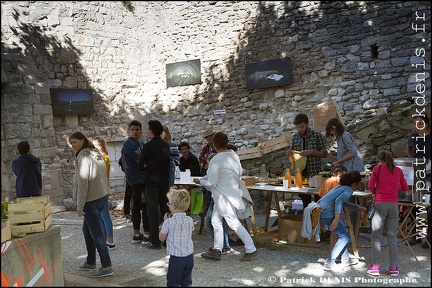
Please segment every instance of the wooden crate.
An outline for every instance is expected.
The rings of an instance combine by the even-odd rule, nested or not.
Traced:
[[[267,154],[275,151],[289,146],[291,141],[291,134],[285,133],[281,136],[270,140],[263,140],[260,142],[262,151],[263,154]]]
[[[40,202],[44,203],[46,205],[50,203],[50,196],[48,195],[46,196],[40,196],[28,197],[16,198],[16,203],[17,203]]]
[[[1,223],[1,241],[2,243],[11,239],[11,227],[8,220],[2,220]]]
[[[31,197],[17,198],[17,203],[13,203],[8,205],[8,219],[11,226],[11,230],[12,234],[25,233],[43,232],[47,230],[50,226],[52,222],[51,213],[51,204],[48,196],[40,196],[36,197]]]
[[[261,149],[260,147],[256,147],[254,148],[253,148],[245,150],[238,150],[237,153],[240,159],[240,160],[244,160],[256,158],[262,157],[263,154]]]

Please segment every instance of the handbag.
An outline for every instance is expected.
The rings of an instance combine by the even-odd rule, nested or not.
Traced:
[[[373,196],[373,198],[372,202],[369,206],[367,210],[367,216],[369,220],[370,221],[371,221],[375,213],[376,208],[375,207],[375,196]],[[380,165],[377,178],[375,182],[375,194],[378,184],[379,176],[381,168],[381,165]]]

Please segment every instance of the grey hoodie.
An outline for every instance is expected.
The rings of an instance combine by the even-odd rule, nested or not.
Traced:
[[[73,200],[77,207],[77,211],[82,211],[85,203],[99,199],[108,194],[109,187],[107,177],[106,165],[102,155],[96,148],[83,148],[77,156],[77,161],[74,178],[73,191]]]

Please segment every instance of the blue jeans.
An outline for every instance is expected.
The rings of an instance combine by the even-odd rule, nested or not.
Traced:
[[[182,257],[170,256],[167,274],[167,287],[192,287],[192,273],[194,265],[194,255],[192,254],[188,256]]]
[[[344,261],[349,259],[349,255],[347,249],[347,247],[349,239],[349,234],[347,225],[341,220],[338,221],[338,226],[332,231],[337,234],[338,238],[338,239],[329,256],[326,262],[330,264],[335,263],[335,259],[340,255],[341,255],[341,259],[345,260]],[[329,227],[333,220],[333,218],[322,218],[321,221],[326,225],[324,226]]]
[[[214,202],[213,198],[211,198],[208,210],[206,215],[204,219],[204,226],[206,230],[213,239],[214,239],[214,231],[213,226],[211,222],[211,220],[213,212]],[[228,248],[229,246],[229,236],[227,228],[227,224],[225,220],[223,220],[223,227],[224,237],[223,248]]]
[[[84,216],[83,226],[82,229],[84,236],[87,252],[87,257],[86,262],[90,265],[96,265],[96,250],[98,251],[101,261],[102,267],[111,267],[111,261],[107,246],[104,238],[102,222],[101,215],[103,210],[108,208],[108,195],[94,201],[86,202],[83,208]]]
[[[113,237],[113,225],[112,220],[110,216],[109,209],[109,205],[106,205],[106,209],[103,210],[101,214],[102,223],[104,230],[103,228],[104,237]]]
[[[169,173],[169,187],[173,186],[175,181],[175,168],[176,166],[173,160],[170,160]]]

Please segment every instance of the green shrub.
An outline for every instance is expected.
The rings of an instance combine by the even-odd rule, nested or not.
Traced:
[[[8,202],[4,201],[5,202],[1,202],[1,219],[8,219]]]

